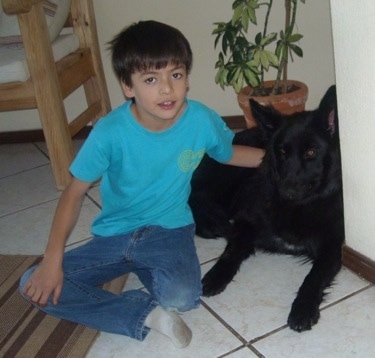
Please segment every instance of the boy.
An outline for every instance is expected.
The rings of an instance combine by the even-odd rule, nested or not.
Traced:
[[[178,313],[198,307],[201,293],[200,268],[194,244],[194,222],[187,202],[190,191],[190,178],[205,152],[218,161],[240,166],[254,167],[259,165],[264,154],[260,149],[232,145],[232,133],[217,114],[200,103],[187,99],[188,76],[192,63],[192,54],[188,41],[176,28],[153,21],[135,23],[121,32],[111,43],[113,68],[119,79],[125,97],[130,99],[98,122],[71,165],[72,180],[62,194],[57,207],[44,257],[40,265],[29,269],[21,279],[20,289],[23,296],[48,314],[83,324],[102,331],[126,335],[142,341],[151,328],[169,337],[177,347],[185,347],[191,342],[192,333]],[[78,217],[82,201],[91,184],[101,178],[100,189],[103,209],[92,225],[93,239],[85,245],[64,253],[64,247]],[[115,295],[96,287],[127,272],[135,272],[148,291],[132,290]]]

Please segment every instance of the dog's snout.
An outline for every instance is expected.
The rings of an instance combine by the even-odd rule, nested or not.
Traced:
[[[281,193],[280,193],[283,198],[290,200],[295,200],[296,196],[297,196],[298,192],[295,187],[289,187],[282,190],[281,189]]]
[[[311,182],[303,183],[296,181],[290,181],[292,182],[284,183],[285,184],[279,186],[279,193],[281,198],[285,200],[292,201],[296,202],[304,199],[305,198],[310,196],[312,191],[314,188],[314,184]]]

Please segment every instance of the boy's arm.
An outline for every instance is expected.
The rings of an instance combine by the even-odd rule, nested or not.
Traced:
[[[260,165],[265,154],[265,150],[260,148],[252,147],[241,145],[233,145],[233,154],[232,158],[228,161],[223,164],[227,164],[242,167],[248,167],[250,168],[257,167]]]
[[[91,184],[72,178],[70,183],[63,192],[58,203],[51,228],[49,237],[42,262],[36,269],[24,287],[24,292],[36,305],[45,306],[49,297],[53,292],[53,303],[57,304],[61,292],[63,281],[62,261],[66,242],[77,221],[85,194],[89,188]]]

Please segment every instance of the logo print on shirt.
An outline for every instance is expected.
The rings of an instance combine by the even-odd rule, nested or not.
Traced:
[[[186,172],[190,170],[195,169],[197,168],[204,155],[205,151],[206,150],[202,149],[195,153],[191,150],[186,150],[181,153],[178,160],[178,164],[181,171]]]

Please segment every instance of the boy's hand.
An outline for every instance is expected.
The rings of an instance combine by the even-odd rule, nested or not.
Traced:
[[[49,296],[53,294],[52,300],[53,304],[57,304],[60,296],[63,284],[63,272],[61,267],[54,265],[50,265],[43,260],[39,266],[37,267],[27,283],[24,288],[24,294],[28,296],[33,303],[39,306],[44,307],[47,303]]]

